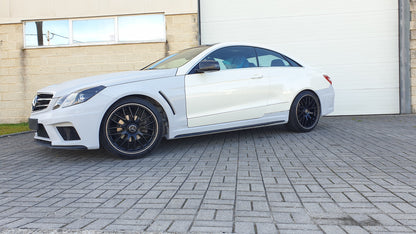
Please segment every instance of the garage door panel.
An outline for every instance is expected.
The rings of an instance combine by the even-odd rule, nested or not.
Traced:
[[[203,44],[230,41],[243,41],[264,44],[286,54],[304,64],[309,64],[330,74],[334,81],[334,86],[337,96],[335,103],[335,110],[342,109],[344,113],[348,113],[349,108],[354,114],[363,113],[399,113],[399,105],[396,100],[399,96],[399,88],[398,4],[397,0],[368,0],[364,1],[350,0],[293,0],[289,1],[277,0],[271,0],[243,2],[234,0],[221,1],[217,0],[201,0],[201,40]],[[354,107],[355,103],[350,99],[343,100],[347,95],[338,95],[338,92],[345,93],[350,92],[360,96],[361,103],[368,98],[373,105],[366,107],[362,106]],[[371,90],[366,94],[365,90]]]
[[[336,90],[345,89],[343,90],[354,89],[376,89],[395,88],[399,88],[399,83],[392,79],[386,79],[386,77],[393,77],[397,76],[398,70],[394,69],[380,69],[380,67],[391,67],[396,65],[396,63],[387,63],[383,64],[379,63],[375,63],[371,64],[359,64],[363,66],[359,67],[353,64],[343,65],[339,65],[331,66],[331,68],[324,71],[329,74],[334,83],[334,87]],[[360,79],[355,78],[360,76]]]
[[[265,40],[278,37],[279,42],[303,42],[306,36],[309,40],[321,40],[323,39],[330,40],[342,38],[346,39],[355,38],[362,38],[362,32],[368,37],[373,38],[398,35],[397,27],[398,21],[387,20],[393,18],[390,16],[397,16],[397,11],[387,11],[389,12],[361,14],[351,14],[335,15],[335,14],[319,16],[280,17],[260,18],[249,18],[237,20],[223,21],[212,21],[202,22],[204,26],[203,30],[207,32],[215,31],[225,33],[221,36],[234,40],[239,39],[242,35],[256,38],[265,36]],[[215,35],[203,35],[204,40],[219,38]],[[242,31],[242,27],[249,29]]]
[[[234,23],[227,22],[220,26],[215,23],[208,23],[204,26],[206,30],[216,32],[202,37],[208,43],[214,43],[224,41],[249,41],[266,44],[286,52],[292,56],[301,58],[305,62],[312,65],[321,64],[359,63],[372,62],[380,62],[384,63],[390,61],[395,58],[398,62],[398,30],[381,30],[371,31],[370,28],[383,28],[383,25],[373,25],[354,32],[347,32],[343,29],[347,24],[340,22],[324,30],[321,29],[324,22],[331,21],[329,18],[318,22],[314,22],[310,19],[298,20],[292,20],[295,27],[288,22],[279,22],[262,20],[257,22],[256,20],[239,23],[250,30],[242,30],[240,26]],[[360,25],[361,20],[357,20],[356,25]]]
[[[350,115],[373,114],[380,114],[381,111],[384,114],[395,114],[399,112],[399,96],[397,95],[399,91],[398,88],[394,88],[390,89],[378,89],[374,90],[370,89],[362,90],[338,90],[336,94],[335,100],[338,104],[335,108],[333,115]],[[374,106],[378,106],[375,110]],[[381,92],[384,95],[380,95]]]
[[[251,16],[259,16],[262,18],[280,16],[295,17],[309,15],[341,14],[354,12],[363,13],[386,11],[398,9],[397,1],[393,0],[316,0],[310,1],[312,0],[272,0],[252,1],[230,0],[225,1],[219,0],[200,0],[201,5],[200,7],[204,17],[203,20],[208,19],[211,21],[219,21],[238,20],[250,18],[254,18]]]
[[[291,56],[299,58],[309,65],[320,66],[327,68],[335,65],[348,64],[354,64],[356,65],[372,63],[393,63],[396,68],[399,60],[398,55],[398,42],[394,42],[397,37],[390,37],[388,38],[369,38],[350,40],[343,39],[335,40],[309,41],[301,43],[272,43],[260,42],[266,44],[281,51],[285,51]],[[323,49],[318,51],[317,48]]]

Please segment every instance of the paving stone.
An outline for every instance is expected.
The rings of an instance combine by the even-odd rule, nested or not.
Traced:
[[[95,221],[95,219],[88,219],[84,218],[82,219],[78,219],[64,226],[63,228],[68,229],[81,229],[91,223]]]
[[[256,223],[256,227],[257,233],[276,233],[278,232],[275,224],[271,223]]]
[[[348,233],[361,234],[367,234],[370,233],[363,228],[358,226],[348,226],[348,225],[343,227]]]
[[[167,231],[172,222],[173,221],[166,221],[156,220],[148,227],[146,231],[153,232],[162,232]]]
[[[215,217],[216,210],[212,209],[208,210],[209,209],[200,209],[196,217],[196,220],[214,220],[214,215]]]
[[[233,211],[231,210],[217,210],[215,214],[215,220],[226,221],[232,221],[233,219]]]
[[[192,226],[190,230],[190,232],[201,233],[231,233],[232,231],[232,227],[228,227],[214,226]]]
[[[192,223],[192,221],[174,221],[172,225],[171,225],[167,231],[170,232],[179,233],[183,233],[187,232]]]
[[[90,223],[86,226],[83,228],[86,230],[99,230],[103,229],[110,224],[114,222],[114,219],[98,219]]]
[[[6,223],[2,225],[2,228],[12,228],[12,229],[16,228],[20,228],[28,224],[34,223],[36,221],[40,219],[32,218],[20,218],[10,222]]]
[[[238,233],[255,233],[255,228],[254,223],[248,222],[236,222],[235,225],[235,232]]]
[[[162,210],[163,209],[147,209],[141,214],[140,219],[153,219],[157,217]]]
[[[345,231],[338,226],[336,225],[320,225],[320,227],[325,233],[330,234],[339,234],[346,233]]]
[[[312,233],[411,233],[416,231],[416,146],[413,141],[416,137],[416,115],[392,115],[394,116],[324,117],[314,131],[302,134],[290,132],[281,126],[255,129],[168,141],[163,141],[157,149],[147,156],[137,160],[122,160],[101,150],[93,151],[79,151],[49,150],[32,143],[33,133],[0,138],[0,231],[21,228],[28,230],[51,231],[48,229],[123,232],[178,232],[297,233],[301,232]]]

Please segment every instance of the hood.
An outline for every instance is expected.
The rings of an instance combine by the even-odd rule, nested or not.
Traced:
[[[82,89],[89,88],[97,86],[102,85],[107,87],[117,85],[134,82],[138,82],[153,79],[175,76],[177,69],[176,68],[172,69],[154,70],[137,71],[133,71],[113,73],[95,76],[78,79],[69,81],[59,84],[52,85],[44,88],[38,91],[40,93],[53,93],[55,97],[63,96],[75,91]]]

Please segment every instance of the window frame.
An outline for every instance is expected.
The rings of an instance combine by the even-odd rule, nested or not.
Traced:
[[[244,45],[232,45],[230,46],[222,47],[215,50],[211,52],[205,56],[192,67],[186,74],[188,75],[195,74],[200,74],[196,72],[199,63],[218,50],[229,47],[248,47],[253,49],[254,50],[257,63],[256,66],[252,67],[245,67],[248,68],[285,68],[283,67],[290,68],[302,68],[303,66],[294,60],[283,54],[273,50],[256,46]],[[282,66],[278,67],[278,66],[273,67],[271,66],[261,67],[259,62],[259,57],[256,49],[260,49],[273,52],[279,54],[285,61],[289,63],[289,66]],[[222,69],[218,71],[235,70],[233,69]],[[244,68],[236,68],[239,69],[246,69]]]
[[[149,43],[164,43],[167,41],[166,22],[166,15],[162,12],[160,13],[138,14],[120,15],[114,16],[92,17],[66,18],[49,19],[33,20],[29,20],[23,21],[23,37],[24,49],[39,49],[44,48],[67,47],[92,46],[97,45],[107,45],[126,44]],[[147,15],[159,15],[163,16],[163,24],[164,32],[163,39],[147,40],[143,40],[121,41],[119,39],[119,27],[118,22],[119,17],[140,16],[144,16]],[[41,21],[43,22],[48,21],[58,21],[61,20],[68,20],[68,26],[69,34],[68,44],[54,45],[46,45],[40,46],[38,45],[34,46],[26,45],[27,40],[26,37],[26,23],[33,23]],[[114,40],[102,42],[90,42],[80,43],[74,42],[73,27],[73,21],[92,20],[99,20],[101,19],[113,19],[114,25]]]

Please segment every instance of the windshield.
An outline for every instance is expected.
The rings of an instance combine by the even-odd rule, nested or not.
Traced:
[[[210,47],[211,46],[198,46],[200,47],[189,48],[161,59],[143,68],[142,70],[161,69],[166,69],[177,68],[185,64],[191,60],[199,54],[206,49]]]

